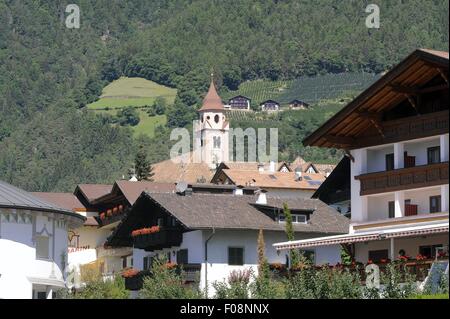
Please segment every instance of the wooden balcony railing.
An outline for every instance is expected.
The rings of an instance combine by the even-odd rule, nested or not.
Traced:
[[[435,112],[416,116],[412,116],[395,120],[386,121],[379,124],[384,135],[380,135],[378,130],[374,129],[368,129],[366,135],[360,136],[354,148],[360,148],[375,145],[387,144],[402,141],[449,133],[449,113],[448,109],[443,111]]]
[[[133,237],[134,248],[144,249],[147,251],[159,250],[165,248],[169,248],[175,246],[179,246],[182,241],[182,232],[178,229],[164,228],[159,231],[154,233],[139,235]]]
[[[363,174],[355,177],[355,179],[360,180],[361,186],[360,195],[368,195],[403,190],[447,184],[449,179],[448,162],[441,162],[443,163],[432,164],[405,168],[387,171],[373,173]]]

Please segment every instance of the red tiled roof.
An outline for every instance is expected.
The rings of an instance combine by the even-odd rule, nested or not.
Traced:
[[[82,204],[74,194],[70,193],[62,193],[40,192],[32,192],[32,194],[44,200],[54,204],[60,207],[69,210],[76,211],[85,211],[86,207]]]
[[[79,184],[77,187],[83,194],[89,202],[93,200],[103,196],[111,192],[112,188],[112,185],[100,184]]]

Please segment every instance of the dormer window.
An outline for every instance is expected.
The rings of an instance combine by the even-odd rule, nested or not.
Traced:
[[[307,222],[307,216],[303,214],[292,214],[292,223],[302,224],[306,224]],[[286,218],[284,214],[280,214],[278,219],[279,223],[284,223],[286,222]]]

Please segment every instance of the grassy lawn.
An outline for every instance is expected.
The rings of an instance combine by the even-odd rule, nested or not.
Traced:
[[[166,116],[167,115],[158,115],[150,117],[146,112],[142,111],[140,111],[140,121],[138,125],[134,127],[133,126],[134,134],[135,136],[141,134],[146,134],[150,136],[151,138],[152,136],[153,138],[155,126],[156,127],[160,125],[165,125],[167,121]]]
[[[153,138],[155,128],[160,125],[165,125],[167,121],[166,115],[162,115],[150,116],[142,109],[138,109],[140,121],[139,121],[138,125],[130,128],[134,131],[134,135],[136,136],[140,134],[145,134]],[[91,110],[97,113],[109,114],[115,116],[118,110]]]
[[[106,108],[115,109],[119,109],[128,106],[139,106],[152,105],[155,99],[156,98],[102,98],[97,101],[92,103],[87,106],[89,109],[98,110]]]
[[[117,111],[124,107],[131,106],[140,107],[138,106],[152,105],[154,101],[157,97],[161,97],[165,98],[168,105],[173,104],[176,94],[176,90],[142,78],[130,78],[122,77],[106,86],[102,91],[102,95],[99,100],[88,105],[87,108],[92,111],[100,113],[107,113],[112,115],[116,115]],[[143,109],[138,109],[140,120],[139,124],[133,128],[135,135],[142,134],[146,134],[151,137],[153,136],[155,127],[159,125],[165,125],[167,120],[165,115],[159,115],[150,117]],[[104,109],[109,107],[109,111]]]

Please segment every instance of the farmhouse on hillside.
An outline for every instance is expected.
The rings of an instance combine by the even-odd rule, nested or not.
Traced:
[[[293,110],[304,109],[306,109],[310,107],[311,106],[307,103],[303,101],[296,99],[295,99],[289,102],[289,108]]]
[[[280,107],[280,105],[277,101],[271,100],[267,100],[260,103],[260,107],[261,111],[272,112],[278,111]]]
[[[225,107],[231,110],[250,110],[251,103],[251,99],[242,95],[238,95],[229,99],[228,103]]]

